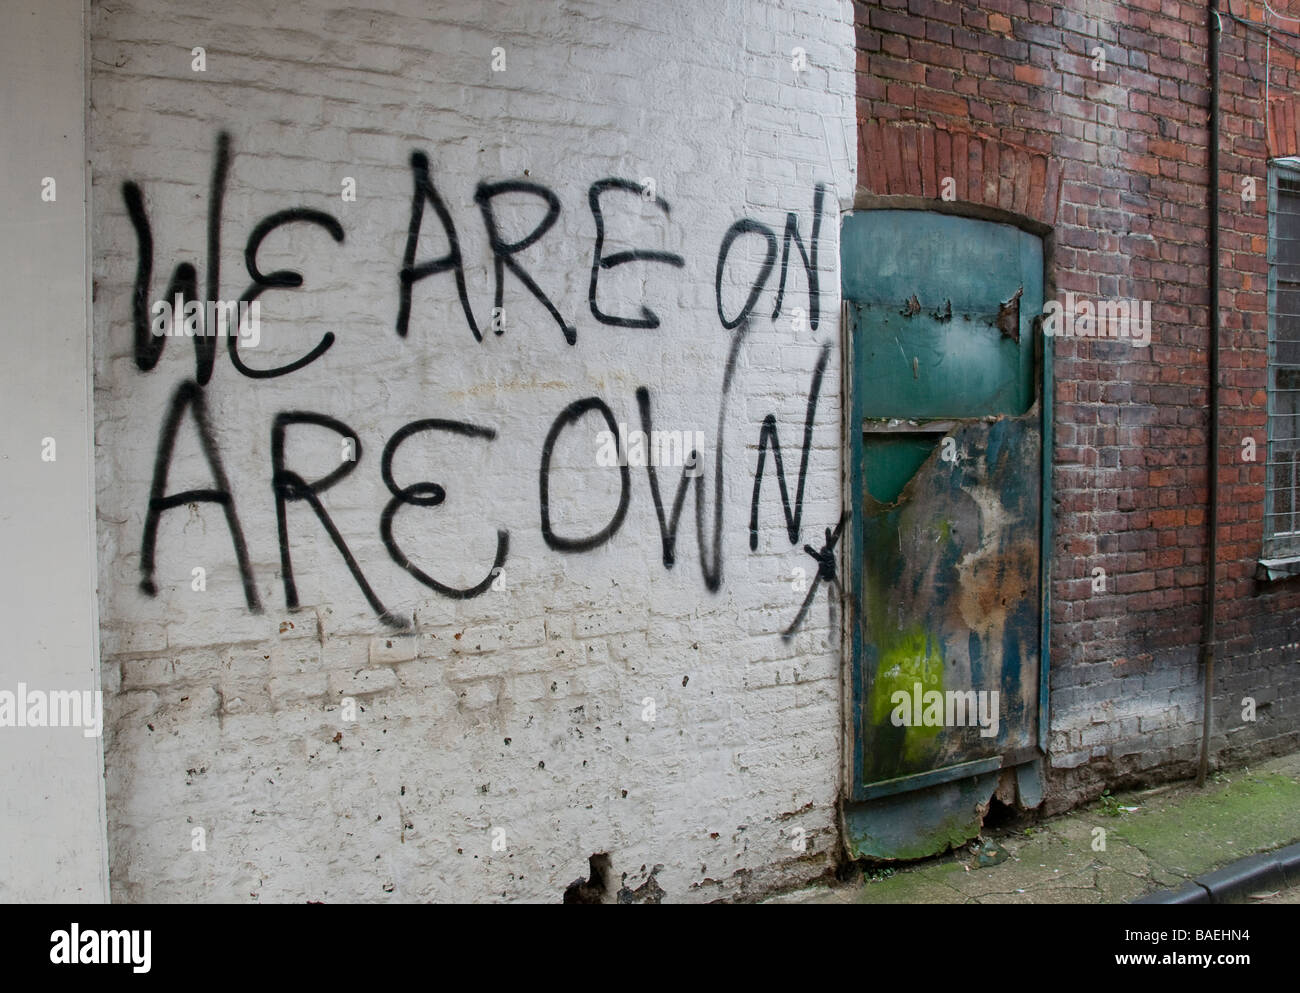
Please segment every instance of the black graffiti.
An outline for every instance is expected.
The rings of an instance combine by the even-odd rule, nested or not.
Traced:
[[[151,371],[160,359],[168,336],[154,333],[150,316],[150,295],[154,248],[152,233],[140,186],[129,180],[122,185],[123,196],[137,239],[137,268],[132,298],[132,314],[135,364],[142,371]],[[343,230],[337,219],[323,212],[300,207],[270,214],[252,229],[245,251],[245,265],[254,282],[240,299],[249,303],[270,287],[290,288],[302,286],[302,275],[285,269],[264,276],[257,267],[256,254],[262,240],[280,225],[296,222],[314,223],[326,228],[337,243],[344,240]],[[231,158],[231,136],[225,131],[219,133],[210,183],[207,222],[207,302],[216,302],[220,297],[221,230],[225,193]],[[238,333],[228,337],[228,350],[233,366],[249,378],[271,378],[285,375],[306,366],[326,351],[335,339],[329,331],[309,354],[287,365],[273,369],[261,370],[248,367],[238,356]],[[201,333],[192,335],[195,351],[195,383],[204,387],[213,375],[217,338],[216,329],[204,327]],[[183,304],[199,300],[197,272],[193,264],[184,261],[175,268],[164,298],[170,304],[179,294]],[[172,333],[181,319],[181,311],[172,311]]]
[[[819,320],[819,298],[818,248],[821,217],[821,208],[825,190],[824,184],[817,184],[814,192],[813,215],[810,250],[806,248],[798,232],[798,219],[795,213],[788,211],[783,241],[781,268],[775,305],[772,315],[773,321],[780,315],[786,284],[791,242],[796,245],[805,267],[809,299],[809,326],[813,331],[817,331]]]
[[[470,306],[462,256],[454,223],[450,214],[430,178],[428,158],[423,152],[413,151],[410,160],[414,183],[411,214],[402,268],[399,275],[399,308],[396,326],[398,336],[407,336],[411,309],[411,294],[413,284],[421,279],[450,270],[454,272],[458,296],[469,327],[476,340],[482,342],[482,337]],[[438,259],[416,266],[415,261],[426,199],[432,205],[450,245],[447,254]]]
[[[676,542],[686,495],[693,477],[695,484],[696,538],[705,588],[714,593],[721,587],[723,576],[722,536],[724,520],[723,472],[727,407],[740,351],[750,331],[749,317],[773,270],[779,242],[771,228],[747,217],[733,223],[724,236],[717,259],[715,282],[716,307],[720,322],[733,332],[726,362],[720,394],[714,454],[712,534],[706,537],[706,488],[703,474],[681,474],[669,514],[665,510],[656,467],[648,462],[646,467],[658,524],[665,568],[672,568],[676,557]],[[729,321],[723,309],[722,288],[730,248],[738,236],[752,233],[765,237],[767,249],[765,260],[750,289],[747,301],[735,319]],[[543,534],[549,546],[567,551],[585,551],[607,541],[621,524],[628,497],[626,465],[622,469],[625,479],[619,510],[610,526],[575,545],[565,545],[566,539],[553,543],[548,505],[550,450],[559,431],[574,418],[564,419],[578,405],[572,405],[555,421],[544,449],[541,474]],[[653,429],[648,389],[640,387],[636,393],[642,429],[649,436]],[[801,514],[808,445],[807,440],[794,513]],[[779,442],[774,449],[788,520],[791,514],[783,473],[780,469]],[[612,432],[618,435],[614,417],[602,401],[595,398],[578,403],[599,403]],[[825,346],[815,378],[815,391],[819,389],[830,348]],[[689,465],[698,466],[699,453],[692,450]],[[808,432],[816,403],[815,394],[810,403]],[[776,443],[775,420],[771,418],[771,440]],[[755,517],[759,487],[756,479],[755,504],[750,513]],[[768,439],[766,429],[761,436],[760,445]],[[796,525],[792,542],[797,541],[798,529]],[[761,448],[759,476],[761,480]]]
[[[814,549],[809,545],[804,545],[804,551],[818,563],[818,569],[798,612],[791,624],[782,634],[783,640],[789,641],[803,621],[812,603],[820,584],[825,581],[829,588],[834,588],[837,599],[832,603],[842,601],[843,593],[836,574],[835,547],[841,537],[844,526],[849,517],[848,511],[842,513],[834,529],[825,528],[825,540],[821,549]]]
[[[142,542],[140,589],[149,596],[156,596],[154,577],[158,522],[164,512],[190,503],[211,502],[222,506],[231,537],[248,607],[253,613],[261,613],[261,606],[231,490],[212,434],[202,388],[194,381],[185,381],[176,390],[160,433]],[[203,453],[216,485],[211,489],[190,490],[170,495],[166,494],[169,471],[178,428],[186,410],[192,409]]]
[[[480,183],[476,189],[475,200],[480,209],[494,258],[495,289],[494,304],[497,314],[502,311],[504,300],[504,272],[507,267],[543,305],[557,323],[569,345],[576,344],[576,329],[566,323],[556,307],[532,277],[514,257],[517,253],[539,241],[554,224],[560,213],[560,200],[556,194],[542,185],[526,181],[513,180],[493,183]],[[507,242],[501,236],[492,205],[493,198],[506,193],[525,193],[539,197],[548,206],[545,216],[529,234],[514,242]],[[498,334],[503,333],[503,323],[498,322],[496,330]]]
[[[691,472],[683,471],[673,498],[671,512],[666,516],[656,467],[648,459],[646,468],[661,539],[663,562],[667,569],[675,564],[675,550],[680,520],[687,492],[693,478],[695,485],[695,505],[697,550],[700,557],[702,578],[708,591],[715,592],[721,587],[723,575],[722,537],[724,509],[723,471],[725,449],[725,421],[728,399],[741,346],[750,329],[747,321],[733,334],[724,373],[716,430],[713,478],[713,526],[711,538],[705,538],[705,513],[706,485],[699,463],[702,454],[692,448],[686,463]],[[653,437],[653,420],[651,415],[649,390],[642,386],[637,389],[636,396],[642,429],[647,437]]]
[[[298,609],[299,603],[289,546],[287,522],[287,503],[299,501],[307,502],[332,540],[366,599],[384,624],[399,629],[410,626],[409,620],[387,610],[371,588],[350,550],[321,502],[319,495],[338,483],[355,469],[361,456],[360,440],[352,430],[336,418],[313,412],[283,412],[276,415],[272,429],[272,487],[275,497],[278,534],[283,581],[287,607],[291,610]],[[287,427],[296,424],[313,424],[335,432],[352,443],[352,459],[341,459],[339,466],[316,481],[308,483],[297,473],[284,467],[284,444]]]
[[[360,437],[342,421],[316,412],[293,411],[276,414],[271,432],[272,479],[282,577],[287,609],[300,608],[288,533],[288,504],[301,501],[310,505],[367,601],[383,623],[397,629],[409,627],[411,621],[387,609],[373,589],[319,497],[353,472],[363,456]],[[191,380],[177,388],[161,432],[143,537],[141,591],[156,596],[154,578],[158,524],[163,512],[189,503],[212,502],[223,507],[249,609],[258,614],[262,609],[230,486],[212,433],[203,390]],[[391,495],[380,516],[380,535],[391,559],[422,584],[451,599],[470,599],[486,592],[507,561],[510,532],[498,528],[496,554],[485,578],[471,587],[456,587],[436,580],[415,565],[395,541],[392,522],[401,506],[435,507],[445,502],[445,487],[427,480],[400,487],[393,475],[393,461],[401,444],[415,433],[434,430],[491,441],[497,438],[495,429],[453,420],[430,418],[407,423],[391,437],[383,450],[381,476]],[[712,535],[706,538],[706,485],[703,477],[682,473],[669,515],[665,515],[657,471],[652,462],[646,466],[662,541],[665,567],[672,568],[680,518],[691,479],[696,479],[696,536],[705,586],[712,592],[720,588],[723,574],[722,550],[725,401],[748,324],[734,334],[724,381],[714,461]],[[586,397],[567,406],[554,420],[544,442],[539,480],[542,535],[548,546],[562,552],[585,552],[607,543],[620,529],[630,504],[630,469],[620,465],[620,498],[612,519],[596,533],[580,537],[557,536],[551,524],[549,497],[551,459],[560,434],[592,410],[600,414],[616,439],[619,427],[610,408],[598,397]],[[285,465],[286,433],[292,425],[315,425],[336,433],[351,445],[350,457],[312,483]],[[215,487],[167,495],[167,481],[178,429],[187,409],[191,409]],[[820,552],[805,544],[805,551],[819,562],[818,578],[786,634],[788,638],[803,620],[820,581],[837,586],[833,552],[846,517],[842,517]],[[643,429],[649,437],[653,431],[649,391],[642,386],[635,391]],[[822,351],[808,416],[810,425],[827,353]],[[798,529],[806,458],[795,502],[793,528]],[[696,465],[701,454],[692,448],[687,465]],[[783,476],[772,432],[779,477]],[[791,509],[786,501],[787,524],[791,523]],[[756,482],[754,510],[756,514],[759,478]]]
[[[405,487],[399,487],[392,476],[392,462],[398,448],[411,435],[424,431],[439,430],[463,436],[495,440],[496,430],[458,421],[433,418],[415,421],[404,426],[390,438],[383,451],[381,472],[383,480],[392,496],[381,514],[381,537],[392,559],[420,582],[444,596],[454,599],[469,599],[485,593],[504,566],[509,548],[509,532],[498,528],[496,554],[490,571],[482,581],[470,588],[457,588],[437,581],[415,566],[400,548],[393,537],[392,524],[397,511],[402,505],[431,507],[442,504],[446,495],[445,487],[433,482],[417,482]]]
[[[597,303],[597,285],[599,272],[634,261],[646,261],[659,262],[681,268],[685,265],[684,257],[671,252],[652,250],[634,250],[614,253],[607,256],[603,254],[605,231],[604,219],[599,199],[606,191],[617,190],[642,196],[642,187],[628,180],[608,178],[593,183],[588,192],[588,200],[596,231],[595,246],[589,286],[589,308],[594,318],[601,323],[615,327],[655,329],[660,326],[659,316],[643,304],[640,318],[623,317],[602,313]],[[666,215],[670,216],[670,207],[664,198],[656,196],[653,201]]]
[[[646,466],[652,498],[659,526],[662,546],[663,563],[666,568],[671,568],[675,562],[675,548],[679,522],[691,477],[684,471],[680,479],[675,493],[670,517],[666,519],[658,479],[658,473],[652,460],[647,460]],[[653,423],[651,415],[649,390],[643,386],[635,390],[642,430],[647,437],[653,437]],[[688,466],[697,470],[700,453],[692,449],[687,460]]]
[[[831,347],[829,342],[823,344],[814,373],[807,404],[801,456],[794,503],[792,508],[787,485],[775,415],[770,413],[765,417],[760,434],[758,458],[753,488],[749,529],[750,533],[749,543],[752,551],[758,548],[758,513],[767,449],[771,447],[788,535],[791,545],[798,542],[814,421],[822,382],[829,359]]]
[[[132,300],[134,356],[137,367],[142,371],[151,371],[160,360],[167,337],[152,334],[150,314],[150,294],[154,251],[153,238],[142,191],[138,184],[127,180],[122,186],[123,198],[137,238],[137,267]],[[215,301],[219,297],[220,274],[221,219],[230,160],[230,135],[223,131],[218,134],[216,152],[210,183],[207,224],[207,299]],[[195,351],[195,381],[202,387],[210,380],[214,366],[216,339],[210,335],[194,335],[193,340]],[[172,301],[179,292],[186,302],[197,299],[197,272],[191,263],[185,262],[177,266],[169,283],[165,299]],[[173,313],[173,323],[180,321],[180,313]]]
[[[617,508],[611,520],[599,531],[585,537],[571,538],[556,535],[552,527],[549,502],[550,480],[550,468],[555,443],[564,429],[574,424],[588,412],[594,410],[600,413],[616,440],[618,436],[618,426],[611,410],[599,397],[588,397],[569,404],[554,420],[543,444],[539,477],[541,530],[544,541],[552,549],[564,552],[583,552],[599,547],[612,538],[622,525],[630,500],[630,470],[626,464],[620,464],[620,495]],[[620,453],[619,463],[625,462]]]
[[[741,348],[750,331],[749,320],[744,320],[733,332],[724,372],[717,422],[714,473],[714,513],[711,561],[705,554],[703,487],[697,484],[696,499],[697,544],[701,558],[701,568],[706,588],[715,593],[721,586],[723,577],[722,536],[724,509],[723,471],[725,440],[725,420],[727,407]],[[769,263],[760,282],[765,282],[771,267]],[[720,278],[717,306],[721,314]],[[718,272],[722,273],[722,258],[720,254]]]
[[[296,288],[303,284],[302,274],[291,270],[279,270],[266,275],[261,272],[256,260],[258,250],[265,237],[280,226],[298,222],[315,224],[327,230],[336,243],[343,243],[344,231],[337,219],[327,213],[305,208],[294,208],[277,212],[263,219],[251,232],[245,250],[245,264],[253,282],[241,297],[241,302],[253,302],[268,288]],[[289,374],[313,362],[331,347],[335,339],[333,332],[327,332],[312,350],[291,363],[271,369],[256,369],[248,367],[238,355],[239,334],[231,334],[227,340],[229,356],[236,369],[250,378],[271,378]]]
[[[722,326],[729,329],[736,327],[752,312],[769,278],[776,259],[778,240],[774,231],[768,226],[750,218],[744,218],[733,223],[724,236],[718,255],[716,273],[717,313]],[[784,236],[781,240],[781,266],[777,293],[772,320],[780,316],[787,281],[791,242],[795,245],[804,264],[809,294],[809,321],[812,331],[818,328],[820,291],[818,268],[818,252],[822,203],[825,191],[824,184],[817,184],[814,193],[811,247],[806,247],[798,232],[798,216],[792,212],[787,213]],[[735,240],[743,234],[759,234],[767,241],[765,261],[740,312],[735,318],[727,319],[722,305],[721,286],[728,255]]]
[[[809,297],[808,318],[813,330],[819,325],[819,246],[825,186],[815,186],[811,224],[804,239],[796,212],[786,212],[783,236],[754,218],[742,218],[726,228],[716,257],[715,292],[718,321],[730,334],[719,397],[712,474],[686,470],[677,481],[667,508],[659,469],[651,459],[646,467],[666,568],[674,567],[681,521],[693,479],[697,546],[705,588],[716,593],[723,580],[724,476],[727,418],[739,360],[760,299],[780,262],[772,321],[782,314],[793,255],[803,263]],[[250,610],[261,609],[231,490],[212,436],[202,389],[214,373],[216,333],[194,334],[195,372],[174,395],[160,433],[144,537],[141,589],[151,596],[160,515],[184,503],[215,502],[223,507]],[[361,441],[347,425],[322,413],[291,411],[277,414],[272,425],[272,479],[285,598],[290,610],[300,607],[288,537],[288,505],[300,501],[310,506],[372,608],[386,625],[403,628],[410,622],[383,606],[319,497],[352,473],[360,459]],[[523,263],[520,254],[543,240],[560,218],[561,199],[544,185],[521,180],[479,182],[474,193],[492,254],[495,308],[502,311],[507,270],[546,308],[571,346],[577,333]],[[469,301],[464,259],[453,217],[432,181],[428,156],[413,150],[411,211],[399,277],[398,335],[408,335],[414,284],[428,277],[451,272],[468,327],[477,341],[484,340]],[[380,473],[390,495],[380,515],[379,532],[390,558],[423,585],[450,599],[482,596],[502,569],[509,552],[509,531],[498,529],[494,561],[485,578],[464,588],[439,581],[417,566],[394,538],[394,520],[402,507],[437,507],[445,501],[445,487],[427,479],[399,487],[392,473],[398,447],[418,432],[437,431],[492,442],[498,437],[495,429],[440,417],[409,422],[386,442]],[[629,179],[605,178],[592,183],[586,194],[596,231],[586,302],[594,320],[609,327],[652,330],[661,327],[661,316],[644,303],[635,314],[602,311],[598,299],[599,274],[636,261],[685,268],[684,257],[669,251],[638,249],[605,253],[608,194],[643,195],[642,187]],[[616,438],[619,430],[610,406],[594,395],[568,404],[552,422],[543,446],[539,474],[540,526],[546,546],[565,553],[588,552],[611,540],[622,527],[631,499],[630,467],[621,465],[618,506],[603,527],[582,536],[556,534],[550,508],[552,457],[561,434],[588,413],[599,413]],[[792,500],[774,414],[767,414],[760,429],[749,524],[751,550],[758,547],[758,506],[770,448],[790,543],[799,543],[814,421],[831,346],[822,346],[808,397],[800,462]],[[153,334],[150,299],[155,247],[143,191],[136,182],[121,187],[139,250],[131,305],[135,363],[142,372],[154,369],[161,360],[167,336]],[[244,263],[251,280],[240,301],[251,304],[269,290],[302,288],[303,274],[293,270],[261,271],[257,255],[266,238],[282,227],[303,222],[324,229],[338,245],[346,240],[342,224],[328,212],[297,207],[268,214],[252,228],[245,245]],[[285,465],[285,437],[292,425],[314,425],[335,432],[355,445],[353,457],[312,482]],[[229,134],[217,135],[207,206],[206,290],[209,301],[219,299],[222,217],[232,152]],[[167,480],[179,423],[191,409],[214,486],[167,496]],[[723,286],[736,244],[746,234],[761,238],[764,250],[739,311],[728,317],[723,304]],[[335,343],[335,331],[326,330],[312,348],[291,362],[269,369],[248,366],[237,333],[226,342],[231,363],[241,375],[258,380],[286,376],[321,358]],[[497,197],[520,193],[540,201],[545,212],[526,235],[508,241],[499,222]],[[819,551],[803,546],[819,563],[817,580],[789,631],[801,624],[819,583],[837,588],[833,552],[844,518]],[[192,262],[177,263],[168,283],[167,301],[200,302],[199,272]],[[416,263],[426,205],[431,208],[448,242],[443,256]],[[635,393],[642,430],[654,437],[650,389],[641,385]],[[654,195],[653,203],[668,222],[672,214],[666,199]],[[688,466],[697,471],[706,453],[691,449]],[[501,335],[504,322],[493,321],[494,330]]]
[[[716,267],[715,290],[717,313],[723,328],[733,329],[741,324],[753,310],[774,266],[778,249],[778,240],[771,228],[750,218],[742,218],[731,225],[725,234],[719,250]],[[748,297],[739,314],[733,320],[725,316],[722,300],[722,283],[728,256],[734,241],[742,235],[751,233],[763,236],[767,243],[766,258],[758,276],[752,283]]]

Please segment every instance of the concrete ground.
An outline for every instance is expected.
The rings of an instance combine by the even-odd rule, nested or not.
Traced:
[[[1266,852],[1300,841],[1300,756],[1300,752],[1247,767],[1213,773],[1203,790],[1185,782],[1105,796],[1098,803],[1028,826],[994,829],[960,850],[919,862],[874,866],[852,882],[815,886],[770,898],[770,903],[1126,903],[1159,889],[1177,889],[1195,877],[1252,854]],[[1250,893],[1243,902],[1300,903],[1300,888]]]

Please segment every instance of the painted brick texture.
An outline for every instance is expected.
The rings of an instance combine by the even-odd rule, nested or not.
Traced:
[[[795,570],[817,571],[804,549],[841,515],[838,217],[856,187],[852,8],[832,0],[700,4],[389,2],[315,16],[294,7],[249,4],[201,12],[151,0],[91,5],[95,405],[110,857],[114,900],[558,901],[595,852],[610,853],[616,886],[681,902],[746,897],[823,874],[833,862],[841,748],[839,626],[822,591],[791,640],[781,636],[800,610]],[[162,497],[196,490],[158,516],[152,597],[142,590],[146,525],[168,410],[197,368],[193,341],[168,337],[153,368],[141,368],[132,325],[142,247],[123,184],[135,183],[152,239],[153,268],[141,301],[163,299],[177,264],[192,263],[197,294],[258,295],[261,341],[235,353],[253,371],[289,365],[334,336],[320,356],[285,376],[244,376],[218,339],[209,375],[181,414]],[[597,396],[630,431],[640,427],[639,387],[659,430],[703,433],[703,475],[685,495],[670,569],[646,468],[597,465],[598,408],[563,420],[568,405]],[[793,502],[812,381],[828,344],[832,362],[816,404],[797,542],[790,538],[769,456],[752,551],[748,524],[763,418],[774,414]],[[782,262],[776,257],[747,323],[728,329],[768,262],[763,230],[740,230],[714,291],[727,230],[746,217],[771,230],[779,253],[789,213],[809,248],[820,183],[818,326],[800,249],[792,243],[780,316],[773,317]],[[397,330],[419,151],[430,178],[413,263],[449,258],[454,225],[476,340],[449,267],[412,279],[408,333]],[[634,184],[599,195],[604,237],[596,300],[601,312],[634,320],[653,310],[657,328],[602,324],[589,305],[597,232],[590,187],[611,176]],[[231,499],[204,499],[222,488],[195,426],[200,397]],[[383,452],[403,426],[425,419],[462,422],[478,432],[429,425],[400,441],[385,477]],[[548,475],[551,542],[543,536],[540,473],[547,436],[558,422]],[[221,133],[230,141],[220,219],[209,222]],[[662,466],[656,474],[668,518],[683,468]],[[277,477],[273,426],[278,414],[326,416],[287,424]],[[226,504],[247,542],[248,588],[238,566]],[[491,584],[468,599],[435,591],[412,570],[456,590]],[[325,514],[354,562],[352,570],[319,516]],[[289,561],[282,557],[276,495],[281,498]],[[536,243],[524,243],[552,209],[559,211]],[[492,576],[502,532],[509,532],[504,565]],[[629,250],[662,256],[607,264]],[[716,550],[715,484],[724,491]],[[499,276],[487,225],[498,225]],[[288,564],[300,607],[289,610]]]

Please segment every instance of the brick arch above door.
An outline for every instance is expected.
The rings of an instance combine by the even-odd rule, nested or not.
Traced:
[[[1269,115],[1267,137],[1269,158],[1292,157],[1300,154],[1300,129],[1298,125],[1300,102],[1296,96],[1287,96],[1270,100],[1268,107]]]
[[[942,199],[944,178],[952,178],[953,202],[971,204],[1020,216],[1049,228],[1055,225],[1060,194],[1061,172],[1059,164],[1044,152],[985,136],[911,121],[859,120],[858,175],[859,195]]]

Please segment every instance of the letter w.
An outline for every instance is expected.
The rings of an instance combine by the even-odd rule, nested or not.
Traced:
[[[831,345],[827,342],[822,347],[814,374],[807,405],[802,451],[794,504],[792,510],[784,469],[775,416],[771,413],[765,417],[760,434],[758,459],[751,506],[750,529],[750,548],[755,551],[758,546],[758,510],[767,449],[771,446],[790,543],[796,544],[799,537],[806,478],[815,414],[824,373],[829,360]]]
[[[136,234],[138,258],[132,301],[135,363],[144,372],[152,370],[160,359],[167,338],[152,335],[149,318],[154,246],[142,190],[136,183],[128,181],[122,187],[123,199]],[[221,241],[220,236],[223,202],[230,161],[230,135],[221,131],[218,136],[208,202],[207,249],[207,300],[219,299]],[[192,263],[184,262],[176,266],[163,298],[170,302],[179,294],[185,302],[199,299],[197,271]],[[211,377],[215,359],[216,339],[211,336],[212,329],[205,325],[203,334],[194,336],[195,360],[195,380],[200,387],[206,385]],[[181,321],[181,313],[173,313],[173,328]]]

